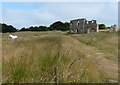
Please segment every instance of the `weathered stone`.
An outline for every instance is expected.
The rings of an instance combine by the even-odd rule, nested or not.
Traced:
[[[110,31],[117,31],[117,26],[116,25],[112,25],[110,29]]]
[[[70,21],[70,33],[76,33],[74,34],[81,33],[87,33],[94,32],[98,32],[98,25],[96,21],[97,20],[87,21],[84,17],[83,19],[79,19],[73,20]]]

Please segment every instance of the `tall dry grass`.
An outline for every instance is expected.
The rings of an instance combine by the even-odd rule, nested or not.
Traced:
[[[0,84],[2,84],[2,34],[0,32]]]
[[[77,39],[81,42],[89,46],[95,47],[97,49],[101,51],[101,53],[103,53],[107,55],[105,56],[106,58],[116,62],[118,61],[118,32],[101,32],[99,33],[95,33],[80,35],[73,35],[71,36]]]
[[[64,83],[72,82],[81,83],[103,83],[108,82],[107,79],[108,77],[113,78],[110,76],[106,75],[103,70],[99,69],[96,63],[97,63],[91,56],[95,56],[96,51],[92,50],[89,46],[87,46],[85,42],[88,42],[86,38],[87,34],[86,36],[82,35],[78,35],[76,36],[72,35],[72,37],[68,35],[63,35],[66,33],[58,32],[40,32],[42,33],[36,32],[22,32],[18,33],[14,33],[19,36],[17,40],[12,40],[8,38],[9,33],[4,34],[2,39],[3,43],[3,60],[3,67],[3,74],[2,72],[3,78],[3,83],[55,83],[57,78],[58,83],[59,82]],[[100,48],[96,46],[96,48],[100,49]],[[54,69],[58,67],[58,70]],[[83,38],[84,36],[85,40]],[[97,34],[96,35],[98,38]]]

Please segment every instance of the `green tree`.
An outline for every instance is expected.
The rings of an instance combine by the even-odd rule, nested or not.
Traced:
[[[106,29],[111,29],[111,27],[106,27]]]
[[[63,27],[64,29],[64,23],[60,22],[62,21],[58,21],[56,22],[51,25],[50,24],[50,28],[53,28],[53,30],[62,30]]]
[[[64,31],[70,30],[69,29],[69,27],[70,23],[66,22],[64,23],[65,27],[63,30]]]
[[[2,25],[1,29],[2,28],[1,32],[5,33],[8,32],[16,32],[18,30],[11,25],[7,25],[3,23],[4,24],[0,24]]]
[[[60,21],[58,21],[50,25],[50,27],[42,26],[37,27],[39,26],[32,27],[34,26],[32,26],[28,28],[23,28],[18,31],[49,31],[50,29],[50,31],[54,30],[58,30],[65,31],[69,30],[69,23],[67,22],[64,23]]]
[[[49,30],[48,27],[44,26],[39,26],[39,31],[48,31]]]
[[[28,28],[30,32],[31,31],[35,31],[34,27],[32,26]]]
[[[20,31],[25,31],[27,29],[24,27],[19,30]]]
[[[69,30],[69,23],[65,22],[67,23],[60,22],[62,21],[58,21],[56,22],[49,26],[51,27],[48,29],[53,30],[59,30],[64,31]]]
[[[100,24],[99,27],[99,29],[106,29],[106,28],[105,24]]]

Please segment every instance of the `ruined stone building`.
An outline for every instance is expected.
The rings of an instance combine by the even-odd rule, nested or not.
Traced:
[[[110,29],[110,31],[117,31],[118,30],[116,25],[112,25]]]
[[[70,33],[76,33],[74,34],[81,33],[87,33],[94,32],[98,32],[98,25],[96,21],[96,20],[89,21],[84,18],[83,19],[79,19],[73,20],[70,21]]]

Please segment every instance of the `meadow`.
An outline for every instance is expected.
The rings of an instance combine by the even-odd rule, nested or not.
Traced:
[[[7,36],[11,33],[4,33],[2,35],[2,82],[5,83],[54,83],[58,82],[63,83],[112,83],[108,80],[118,80],[118,32],[103,32],[87,34],[70,34],[66,32],[56,31],[50,31],[46,32],[20,32],[12,33],[13,35],[17,35],[18,39],[16,40],[12,40]]]

